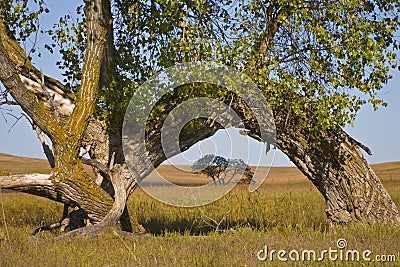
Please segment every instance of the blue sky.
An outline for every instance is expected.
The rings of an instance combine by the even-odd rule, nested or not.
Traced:
[[[400,161],[400,143],[398,139],[400,135],[400,72],[393,72],[394,78],[385,86],[381,92],[381,96],[389,104],[387,108],[382,108],[374,112],[370,106],[363,107],[359,113],[354,127],[346,126],[346,131],[354,138],[369,147],[373,151],[373,156],[366,156],[370,163],[376,163],[394,161]],[[247,138],[231,132],[228,134],[220,131],[217,135],[210,139],[202,142],[197,146],[193,147],[185,154],[171,161],[175,163],[183,163],[185,157],[189,162],[194,160],[201,154],[215,153],[228,157],[232,156],[237,157],[248,158],[248,164],[255,165],[258,163],[259,155],[262,155],[262,161],[263,165],[269,165],[273,159],[265,157],[264,149],[263,145]],[[26,119],[22,118],[18,123],[13,126],[15,119],[6,113],[11,113],[10,108],[15,116],[19,116],[20,112],[19,108],[3,107],[0,111],[0,153],[6,153],[21,156],[40,158],[44,158],[41,146],[34,132]],[[60,15],[68,12],[74,15],[76,4],[82,1],[72,0],[74,1],[48,1],[48,6],[51,11],[50,16],[43,18],[41,24],[48,28],[55,22]],[[58,78],[60,78],[59,72],[55,64],[57,57],[44,52],[42,58],[35,61],[36,67],[42,68],[45,74]],[[274,160],[272,164],[275,166],[293,166],[283,153],[276,151]],[[238,151],[246,151],[241,155],[234,153],[233,148]],[[46,38],[39,38],[39,42],[45,42]],[[229,137],[233,142],[233,146],[229,146]]]

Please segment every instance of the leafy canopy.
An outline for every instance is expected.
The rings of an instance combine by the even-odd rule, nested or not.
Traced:
[[[224,0],[220,1],[212,0],[153,0],[149,1],[127,0],[114,0],[111,5],[114,16],[114,32],[115,54],[119,79],[101,90],[99,104],[107,124],[114,120],[119,125],[126,106],[136,87],[156,72],[177,63],[198,60],[213,60],[234,67],[250,76],[263,91],[274,111],[284,107],[285,103],[290,101],[290,115],[304,120],[312,112],[313,118],[305,120],[306,126],[314,130],[343,126],[352,123],[360,107],[368,102],[376,109],[387,104],[380,98],[380,91],[391,77],[389,71],[399,65],[396,53],[400,45],[394,35],[399,28],[400,3],[396,0],[336,0],[332,1],[312,0],[280,0],[270,1]],[[65,81],[73,90],[79,86],[85,39],[84,15],[79,5],[75,19],[67,15],[60,19],[53,29],[44,29],[52,38],[52,42],[44,46],[51,52],[59,52],[63,57],[58,64],[65,77]],[[10,19],[9,26],[20,42],[40,30],[37,22],[40,14],[48,11],[44,0],[34,0],[30,6],[27,0],[16,0],[7,5]],[[175,91],[175,97],[188,98],[190,90],[185,86]],[[225,93],[210,85],[207,89],[209,96],[220,97]]]

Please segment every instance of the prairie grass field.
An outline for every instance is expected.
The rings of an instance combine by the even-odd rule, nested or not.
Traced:
[[[382,224],[330,226],[326,221],[324,199],[311,183],[307,180],[294,168],[273,168],[264,184],[255,193],[249,193],[245,185],[238,186],[227,195],[212,204],[195,208],[182,208],[169,206],[154,199],[139,189],[132,194],[128,202],[131,219],[135,220],[145,228],[147,234],[120,235],[113,227],[94,239],[80,237],[58,241],[51,240],[59,234],[57,230],[42,232],[34,238],[30,237],[31,232],[39,226],[56,222],[62,214],[62,205],[42,198],[9,191],[0,192],[0,266],[400,266],[400,227]],[[373,166],[396,204],[400,207],[400,163],[386,163]],[[338,239],[346,239],[347,245],[341,250],[345,255],[348,250],[366,251],[370,249],[370,261],[340,260],[340,250],[337,243]],[[287,259],[289,251],[315,250],[317,260],[290,260],[286,262],[278,260],[277,254],[279,250],[285,250]],[[178,177],[179,173],[167,166],[162,166],[164,174],[185,184],[193,181],[186,177]],[[276,251],[272,258],[261,262],[256,255],[266,247],[270,251]],[[320,261],[322,251],[330,249],[338,250],[336,261],[330,260],[327,255]],[[10,166],[0,162],[0,170],[15,173]],[[376,255],[388,262],[372,261]]]

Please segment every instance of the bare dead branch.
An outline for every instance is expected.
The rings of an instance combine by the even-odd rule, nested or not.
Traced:
[[[17,102],[9,100],[5,100],[0,102],[0,106],[4,105],[17,106],[18,104]]]
[[[5,189],[11,189],[17,191],[31,194],[43,197],[59,202],[69,205],[73,207],[77,204],[66,198],[57,192],[52,182],[53,174],[44,174],[32,173],[30,174],[18,174],[6,176],[0,176],[0,188]]]
[[[20,187],[28,187],[33,186],[31,187],[40,186],[46,187],[52,186],[51,175],[52,174],[41,174],[35,173],[33,174],[21,174],[6,176],[0,176],[0,188],[7,189],[17,189]]]
[[[16,120],[9,129],[8,132],[9,134],[14,127],[19,121],[23,116],[22,114],[20,117],[18,117],[16,116],[11,113],[5,113],[8,115],[15,118]]]
[[[371,156],[372,154],[372,152],[369,147],[368,147],[352,137],[346,133],[349,139],[353,141],[356,145],[366,152],[367,154]]]

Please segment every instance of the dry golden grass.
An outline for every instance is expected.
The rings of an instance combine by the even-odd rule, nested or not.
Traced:
[[[149,234],[145,236],[115,236],[111,230],[92,240],[83,238],[54,242],[47,239],[56,236],[58,232],[44,232],[39,234],[40,241],[29,238],[29,234],[39,225],[56,222],[62,212],[62,205],[42,198],[16,193],[0,193],[0,266],[244,266],[400,266],[400,227],[380,224],[339,226],[332,228],[327,224],[324,212],[325,206],[323,197],[305,177],[294,168],[272,168],[269,176],[263,186],[255,193],[249,193],[245,184],[236,188],[226,196],[209,205],[196,208],[185,208],[173,207],[156,201],[139,189],[134,192],[128,202],[130,215],[143,225]],[[336,249],[336,241],[340,238],[346,238],[349,249],[363,251],[367,249],[372,251],[374,255],[396,255],[395,263],[331,261],[325,259],[323,262],[279,262],[278,260],[261,262],[257,259],[257,252],[267,244],[270,249],[299,250],[312,249],[318,252],[329,247]],[[400,162],[374,165],[373,167],[398,206],[400,206]],[[183,177],[181,172],[168,166],[159,167],[164,175],[177,182],[207,181],[205,177],[195,175]],[[14,167],[12,161],[5,164],[0,156],[0,170],[15,172],[36,171],[45,166],[45,161],[33,161],[32,165],[20,171]]]

